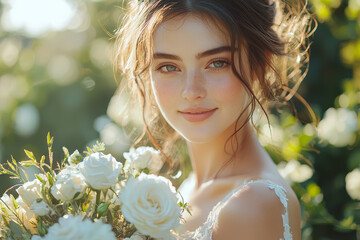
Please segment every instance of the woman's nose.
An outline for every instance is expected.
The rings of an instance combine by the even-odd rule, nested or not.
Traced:
[[[201,73],[192,72],[187,74],[187,79],[186,79],[184,88],[182,92],[182,95],[185,100],[190,101],[195,101],[206,97],[206,91],[204,78]]]

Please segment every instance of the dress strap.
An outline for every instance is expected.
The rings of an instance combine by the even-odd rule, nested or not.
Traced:
[[[253,180],[247,181],[245,180],[243,184],[240,186],[231,191],[230,193],[226,195],[224,199],[217,204],[209,215],[208,217],[213,219],[209,219],[207,220],[213,223],[214,223],[216,218],[219,213],[221,209],[230,198],[238,191],[251,184],[256,183],[263,183],[267,185],[270,189],[274,190],[275,193],[284,207],[285,211],[282,215],[282,219],[283,223],[284,231],[283,239],[279,239],[282,240],[292,240],[293,238],[290,229],[288,213],[288,206],[286,194],[286,191],[284,187],[273,182],[270,180],[260,179],[258,180]]]
[[[224,199],[217,203],[210,212],[207,219],[203,225],[199,227],[193,232],[185,231],[187,232],[177,238],[180,240],[212,240],[212,232],[216,221],[220,211],[224,206],[225,204],[236,192],[253,183],[262,183],[267,185],[270,189],[274,190],[275,193],[280,200],[285,209],[284,214],[282,214],[283,225],[284,227],[284,232],[283,237],[279,240],[293,240],[292,233],[291,235],[290,229],[288,213],[288,206],[287,202],[286,191],[284,187],[273,182],[269,180],[261,179],[257,180],[245,181],[239,186],[226,195]]]

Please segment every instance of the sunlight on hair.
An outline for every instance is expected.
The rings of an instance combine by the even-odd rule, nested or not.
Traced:
[[[5,3],[4,13],[1,20],[2,27],[6,30],[24,30],[28,34],[34,36],[40,35],[45,32],[51,30],[60,30],[65,28],[76,14],[76,9],[71,1],[61,0],[3,0],[4,5]]]

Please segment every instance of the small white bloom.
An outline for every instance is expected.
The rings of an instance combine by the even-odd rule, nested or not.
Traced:
[[[64,217],[60,218],[58,223],[55,224],[48,229],[48,234],[43,238],[46,240],[97,240],[101,239],[112,240],[116,240],[115,234],[112,231],[111,225],[100,222],[102,221],[92,222],[88,219],[82,220],[82,216],[65,215]]]
[[[159,153],[160,152],[154,149],[155,148],[142,146],[135,149],[136,148],[130,148],[130,151],[128,152],[123,153],[124,158],[129,162],[131,167],[138,169],[140,169],[149,168],[152,162],[154,155],[158,155]]]
[[[84,158],[83,162],[79,163],[79,169],[85,178],[86,182],[93,188],[97,190],[106,189],[110,187],[118,182],[118,178],[121,172],[123,166],[122,163],[116,161],[116,159],[110,154],[106,155],[100,152],[98,152]]]
[[[284,138],[284,130],[279,125],[275,124],[271,125],[265,124],[261,127],[259,138],[260,143],[265,146],[270,145],[279,145],[283,142]]]
[[[5,205],[5,204],[12,209],[14,209],[13,201],[12,200],[10,196],[5,193],[6,194],[3,194],[2,198],[1,196],[0,206],[5,206],[3,207],[7,208]],[[0,213],[2,209],[0,207]]]
[[[350,197],[354,199],[355,200],[360,200],[360,169],[356,168],[358,169],[356,169],[352,171],[347,174],[345,179],[346,183],[346,189]]]
[[[41,198],[41,182],[37,179],[34,180],[29,182],[24,183],[22,186],[17,189],[17,191],[19,195],[29,208],[37,198]]]
[[[175,228],[180,224],[179,219],[181,210],[177,203],[176,191],[169,180],[163,177],[141,173],[138,178],[131,177],[122,191],[120,195],[120,199],[123,205],[121,209],[124,216],[129,222],[133,223],[140,233],[156,238],[162,238],[167,239],[171,238],[170,230]]]
[[[14,211],[16,210],[14,204],[11,194],[10,196],[5,193],[1,198],[0,205],[0,214],[4,214],[2,215],[7,216],[11,219],[16,219],[15,215],[13,214],[12,210]]]
[[[42,201],[35,200],[31,206],[30,205],[30,210],[34,212],[36,215],[40,216],[44,216],[50,213],[51,210],[48,204],[41,200]]]
[[[323,138],[331,144],[335,146],[342,147],[353,143],[355,139],[355,133],[358,128],[358,123],[357,116],[355,112],[344,108],[335,109],[330,107],[325,113],[325,117],[321,120],[318,126],[318,133],[319,137]]]
[[[82,159],[83,158],[79,151],[77,150],[75,150],[68,158],[67,160],[69,164],[73,165],[77,165]]]
[[[307,165],[303,164],[301,164],[297,161],[295,160],[291,160],[287,163],[283,163],[283,162],[278,165],[278,170],[281,176],[290,184],[294,182],[298,182],[300,183],[305,181],[312,177],[313,173],[313,169]]]
[[[76,167],[70,166],[61,171],[57,176],[57,180],[56,181],[52,187],[51,190],[52,195],[58,200],[69,201],[71,201],[77,193],[83,193],[87,186],[85,182],[85,178],[84,177]],[[77,197],[81,197],[82,195],[81,194]]]
[[[115,185],[112,189],[114,190],[114,192],[110,191],[107,193],[112,195],[109,195],[111,200],[110,201],[112,205],[117,206],[121,205],[121,202],[118,196],[120,195],[121,191],[123,186],[121,184],[122,182],[116,184]]]

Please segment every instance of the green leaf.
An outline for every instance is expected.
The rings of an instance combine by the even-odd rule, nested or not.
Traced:
[[[40,160],[40,166],[43,166],[45,160],[45,156],[43,155]]]
[[[29,178],[27,172],[23,169],[21,169],[21,170],[25,177],[28,182],[29,180]]]
[[[21,239],[23,235],[24,233],[25,235],[25,233],[22,227],[15,222],[14,221],[10,221],[9,225],[10,229],[13,234],[13,235],[15,238],[16,239]]]
[[[23,236],[24,240],[30,240],[32,237],[32,235],[28,233],[24,233]]]
[[[46,181],[37,174],[35,174],[35,176],[42,184],[46,184]]]
[[[21,166],[25,167],[26,168],[27,168],[33,165],[32,163],[21,163]]]
[[[69,157],[69,150],[65,147],[62,148],[62,149],[64,153],[64,157],[67,158]]]
[[[87,149],[88,154],[91,154],[92,152],[92,150],[88,147],[86,147]]]
[[[54,181],[50,173],[48,172],[47,171],[47,176],[51,187],[53,185]]]
[[[50,132],[48,132],[47,137],[47,145],[51,144],[50,143],[51,137]]]
[[[51,147],[53,143],[53,137],[51,137],[50,132],[48,132],[47,137],[47,143],[48,147]]]
[[[108,208],[110,204],[110,202],[105,202],[107,203],[102,203],[98,206],[97,211],[98,212],[100,216],[104,216],[107,215]]]
[[[10,195],[10,197],[14,206],[15,210],[18,209],[19,205],[19,204],[13,196],[14,195]]]
[[[341,228],[339,229],[347,230],[354,229],[356,228],[356,224],[354,222],[354,218],[353,216],[349,216],[349,217],[344,219],[340,222],[340,226],[337,226]]]
[[[12,165],[8,160],[7,163],[12,170],[15,171],[16,171],[14,165],[13,167],[13,163]]]
[[[26,150],[24,150],[26,154],[31,160],[36,161],[36,159],[33,153],[34,152],[29,151],[25,149]]]
[[[13,157],[12,155],[11,158],[11,159],[14,165],[17,166],[18,165],[17,162]]]

